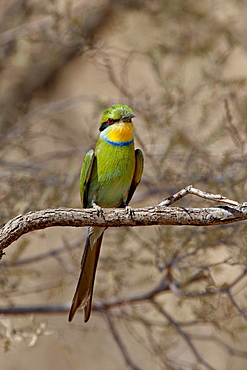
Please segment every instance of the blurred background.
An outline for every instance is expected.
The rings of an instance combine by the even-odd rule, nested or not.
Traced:
[[[0,12],[0,225],[19,214],[34,210],[63,207],[80,208],[79,173],[85,153],[95,146],[102,112],[113,104],[126,104],[133,108],[136,146],[144,151],[145,165],[143,178],[131,203],[132,207],[155,205],[190,184],[204,191],[222,195],[240,202],[246,201],[247,170],[246,166],[247,110],[247,2],[243,0],[206,0],[198,2],[190,0],[122,0],[110,1],[42,0],[1,0]],[[190,369],[245,370],[247,365],[246,223],[209,227],[174,227],[167,226],[109,229],[105,233],[96,280],[94,296],[95,309],[88,324],[84,324],[82,312],[78,312],[72,324],[67,322],[68,309],[76,286],[85,236],[85,229],[55,228],[33,232],[21,238],[5,250],[6,254],[0,264],[0,308],[9,310],[9,314],[0,314],[0,346],[1,369],[73,369]],[[218,204],[188,195],[175,205],[186,207],[210,207]],[[99,313],[96,302],[109,302]],[[43,306],[43,313],[35,314],[35,306]],[[20,314],[23,307],[30,309],[28,314]],[[12,307],[17,313],[11,315]]]

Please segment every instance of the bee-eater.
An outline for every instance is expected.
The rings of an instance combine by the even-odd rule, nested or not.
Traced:
[[[127,207],[141,179],[143,168],[143,155],[141,150],[134,148],[133,126],[132,119],[135,117],[130,108],[124,105],[114,105],[104,112],[100,124],[100,135],[95,150],[89,150],[85,157],[82,167],[80,178],[80,189],[82,208],[96,208],[100,215],[102,208],[123,207]],[[84,321],[87,322],[90,318],[95,275],[104,231],[107,228],[94,226],[87,228],[86,242],[81,263],[81,271],[79,279],[72,303],[68,320],[72,320],[77,309],[82,306],[84,310]],[[131,210],[128,206],[127,211]]]

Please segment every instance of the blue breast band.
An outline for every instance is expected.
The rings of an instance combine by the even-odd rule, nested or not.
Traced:
[[[107,143],[108,143],[115,146],[124,147],[129,145],[133,143],[133,139],[129,141],[122,141],[116,142],[108,140],[105,136],[104,139]]]

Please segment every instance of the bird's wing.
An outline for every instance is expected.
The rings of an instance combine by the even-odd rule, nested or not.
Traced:
[[[92,170],[95,157],[95,153],[93,149],[92,149],[88,151],[84,159],[82,166],[80,177],[80,191],[82,207],[85,208],[87,207],[87,191],[88,185],[90,178]]]
[[[143,171],[144,163],[144,157],[142,152],[140,149],[136,149],[135,152],[135,169],[134,174],[131,185],[129,191],[126,203],[128,205],[141,179]]]

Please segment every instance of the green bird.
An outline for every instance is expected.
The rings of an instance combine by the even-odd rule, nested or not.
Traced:
[[[100,124],[100,135],[95,150],[89,150],[85,157],[82,167],[80,178],[80,189],[82,208],[88,208],[95,207],[101,214],[102,208],[123,207],[127,207],[141,179],[143,170],[143,155],[140,149],[135,150],[134,145],[133,127],[132,118],[135,117],[130,108],[124,105],[114,105],[104,112]],[[87,227],[86,243],[81,263],[81,271],[70,311],[68,320],[72,321],[76,311],[81,306],[84,310],[84,321],[87,322],[90,318],[95,275],[104,231],[106,227],[95,227]],[[127,211],[132,210],[128,206]]]

